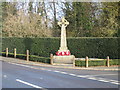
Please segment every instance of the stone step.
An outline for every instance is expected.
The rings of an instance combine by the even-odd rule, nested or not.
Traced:
[[[52,65],[56,66],[67,67],[73,67],[73,64],[65,64],[55,63]]]

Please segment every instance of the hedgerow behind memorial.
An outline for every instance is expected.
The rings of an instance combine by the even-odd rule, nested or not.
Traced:
[[[102,37],[98,38],[94,37],[78,37],[76,38],[67,38],[68,46],[68,47],[71,52],[71,54],[75,55],[75,57],[80,58],[85,58],[83,57],[87,56],[91,58],[106,58],[106,56],[110,56],[111,59],[116,59],[120,58],[119,54],[118,56],[119,48],[118,42],[120,38],[115,37],[107,38]],[[26,50],[30,50],[30,54],[44,57],[49,57],[51,53],[54,54],[56,53],[59,48],[60,40],[61,39],[56,37],[50,38],[21,38],[13,37],[11,38],[2,38],[2,52],[4,52],[6,48],[9,48],[9,52],[12,53],[13,53],[13,49],[16,48],[17,50],[17,54],[25,54],[26,52]]]

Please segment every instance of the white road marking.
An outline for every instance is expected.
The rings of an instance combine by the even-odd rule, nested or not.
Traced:
[[[109,82],[109,81],[102,79],[97,81],[100,81],[105,82]]]
[[[63,72],[59,72],[63,74],[67,74],[69,73]]]
[[[99,78],[93,76],[98,76],[111,75],[118,75],[116,74],[106,74],[92,75],[78,75],[70,73],[58,71],[56,70],[57,71],[51,70],[50,70],[42,68],[37,68],[25,65],[13,63],[10,64],[12,64],[21,66],[35,69],[39,69],[49,71],[57,72],[58,73],[65,74],[78,77],[89,79],[103,82],[108,82],[112,84],[115,84],[120,85],[119,81],[113,80],[107,80],[104,78]]]
[[[85,77],[88,79],[95,80],[103,82],[108,82],[114,84],[120,85],[120,83],[117,83],[120,81],[112,80],[111,80],[103,78],[91,77]],[[115,82],[112,82],[113,81]]]
[[[112,82],[109,83],[120,85],[120,83]]]
[[[97,79],[93,77],[89,77],[89,78],[86,79],[98,80]]]
[[[111,82],[118,82],[120,81],[112,80],[108,80]]]
[[[41,77],[40,79],[42,80],[44,78]]]
[[[17,81],[24,84],[31,86],[35,88],[42,88],[42,87],[29,83],[19,79],[16,79],[16,81]]]
[[[86,78],[85,77],[87,76],[76,75],[76,77]]]
[[[68,75],[74,76],[78,76],[76,75],[71,73],[71,74]]]
[[[61,72],[59,71],[52,71],[55,72]]]
[[[12,64],[20,66],[27,67],[31,68],[31,66],[29,66],[21,64],[11,63]]]
[[[38,68],[26,65],[13,63],[9,63],[12,64],[20,66],[26,67],[34,69],[36,69],[47,70],[43,68]]]
[[[105,76],[114,75],[118,75],[116,74],[100,74],[98,75],[84,75],[87,76]]]
[[[4,78],[7,78],[7,75],[3,75]]]

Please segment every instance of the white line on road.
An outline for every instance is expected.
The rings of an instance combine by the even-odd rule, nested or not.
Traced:
[[[38,68],[26,65],[13,63],[9,63],[12,64],[20,66],[26,67],[34,69],[36,69],[47,70],[43,68]]]
[[[16,79],[16,81],[17,81],[24,84],[31,86],[35,88],[42,88],[42,87],[29,83],[19,79]]]
[[[89,78],[86,79],[98,80],[97,79],[93,77],[89,77]]]
[[[85,77],[88,79],[95,80],[103,82],[108,82],[114,84],[120,85],[120,83],[119,82],[115,80],[111,80],[104,78],[92,77]]]
[[[110,80],[110,82],[120,82],[115,80],[114,80]]]
[[[120,83],[112,82],[110,83],[120,85]]]
[[[103,82],[108,82],[112,84],[115,84],[120,85],[119,81],[114,80],[110,80],[103,78],[99,78],[93,76],[96,76],[109,75],[117,75],[115,74],[107,74],[93,75],[78,75],[70,73],[58,71],[56,70],[57,71],[45,69],[44,68],[40,69],[42,68],[37,68],[26,65],[18,64],[14,63],[10,63],[12,64],[21,66],[35,69],[39,69],[48,71],[57,72],[58,73],[65,74],[78,77],[89,79]]]
[[[77,76],[77,75],[70,73],[69,75],[73,76]]]
[[[7,75],[3,75],[4,78],[7,78]]]
[[[40,79],[42,80],[44,78],[41,77]]]
[[[63,74],[69,74],[66,72],[59,72]]]
[[[116,74],[100,74],[98,75],[84,75],[87,76],[105,76],[114,75],[118,75]]]
[[[75,75],[77,76],[75,77],[86,78],[86,76],[80,75]]]
[[[61,72],[59,71],[52,71],[55,72]]]

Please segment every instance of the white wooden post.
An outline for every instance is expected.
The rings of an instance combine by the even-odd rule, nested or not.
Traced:
[[[14,58],[16,58],[16,48],[14,48]]]
[[[85,59],[86,61],[86,69],[88,66],[88,59],[87,55]]]
[[[8,57],[8,48],[6,48],[6,57]]]
[[[29,61],[29,50],[27,50],[26,57],[27,61]]]
[[[54,65],[53,64],[53,54],[50,54],[50,64]]]
[[[107,56],[107,67],[109,67],[110,66],[109,61],[109,56]]]
[[[73,63],[73,67],[75,67],[75,57],[74,55]]]

